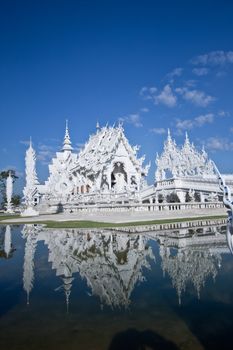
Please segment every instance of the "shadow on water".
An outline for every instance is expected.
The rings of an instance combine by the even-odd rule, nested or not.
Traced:
[[[225,305],[221,302],[210,302],[205,302],[205,305],[195,303],[190,306],[180,310],[177,309],[177,312],[184,321],[188,326],[193,335],[197,338],[206,350],[229,350],[233,348],[232,342],[230,340],[233,327],[233,318],[232,320],[233,309],[231,305]]]
[[[141,332],[135,329],[128,329],[128,330],[118,333],[114,336],[107,350],[144,350],[148,349],[158,350],[162,349],[167,350],[175,350],[179,348],[173,343],[165,339],[153,331],[152,330],[148,330]]]

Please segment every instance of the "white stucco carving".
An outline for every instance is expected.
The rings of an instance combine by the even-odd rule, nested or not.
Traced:
[[[167,139],[164,144],[164,150],[160,157],[157,155],[156,162],[157,168],[155,176],[157,182],[158,181],[163,180],[167,178],[177,177],[198,176],[206,176],[214,174],[213,169],[212,163],[208,158],[207,154],[204,149],[200,152],[196,149],[194,145],[190,141],[188,136],[186,132],[186,135],[184,144],[182,147],[178,147],[175,141],[171,137],[170,131],[168,131],[168,135]]]
[[[38,191],[37,187],[39,183],[38,180],[36,170],[36,155],[35,151],[32,146],[32,142],[30,138],[30,142],[28,150],[26,151],[25,162],[26,184],[23,191],[25,206],[25,210],[20,214],[23,216],[34,216],[38,215],[38,213],[34,208],[35,205],[39,198],[38,197]]]
[[[13,191],[13,179],[11,175],[11,172],[9,172],[6,182],[6,196],[7,200],[6,211],[8,213],[13,213],[12,202],[11,203]]]

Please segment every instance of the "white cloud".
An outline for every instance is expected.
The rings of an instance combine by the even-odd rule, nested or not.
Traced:
[[[156,134],[161,135],[166,133],[166,129],[164,128],[154,128],[150,129],[150,131]]]
[[[42,162],[41,163],[46,165],[50,163],[51,159],[53,158],[55,154],[58,149],[57,147],[49,145],[43,144],[39,144],[38,148],[37,157],[38,160]]]
[[[152,100],[155,105],[161,104],[165,105],[169,107],[173,107],[176,105],[177,99],[171,88],[169,84],[168,84],[164,86],[163,90],[159,93],[157,88],[155,87],[143,87],[140,92],[140,95],[146,100]]]
[[[219,50],[217,51],[213,51],[196,57],[190,62],[195,65],[200,65],[207,66],[205,65],[217,66],[221,66],[228,63],[232,64],[233,62],[233,51],[225,51]]]
[[[158,89],[156,87],[152,86],[153,87],[149,87],[143,86],[145,87],[142,87],[139,93],[139,94],[142,98],[146,100],[150,100],[153,99],[153,95],[157,92]]]
[[[222,110],[218,112],[218,116],[223,117],[229,117],[230,115],[230,113],[226,111]]]
[[[177,119],[176,123],[176,127],[179,131],[184,130],[189,130],[193,128],[194,127],[194,123],[193,120],[189,119],[183,120]]]
[[[204,76],[208,74],[209,70],[208,68],[202,67],[200,68],[194,68],[192,71],[195,75],[200,76]]]
[[[175,77],[179,77],[181,76],[183,72],[183,68],[179,67],[177,68],[176,68],[172,71],[166,75],[166,78],[168,78],[170,83],[172,83],[170,84],[174,83],[174,79]]]
[[[197,84],[197,81],[193,79],[188,79],[190,80],[186,80],[184,83],[184,85],[190,88],[194,88]]]
[[[233,142],[232,142],[225,138],[213,137],[209,137],[211,138],[208,138],[205,144],[206,149],[210,150],[211,151],[232,151],[233,149]]]
[[[134,113],[136,114],[130,114],[130,115],[119,118],[119,122],[125,122],[129,124],[132,124],[133,126],[138,128],[143,126],[143,125],[140,119],[140,114],[138,113]]]
[[[182,88],[177,88],[176,91],[178,93],[182,96],[183,99],[192,103],[195,105],[202,107],[204,107],[208,106],[211,102],[215,101],[215,98],[211,96],[206,94],[205,92],[198,90],[189,90],[188,88],[184,87]]]
[[[29,146],[30,142],[30,140],[23,140],[19,141],[20,143],[21,144],[28,146]]]
[[[216,77],[219,78],[225,77],[227,73],[225,72],[227,71],[220,70],[222,71],[218,71],[216,74]]]
[[[166,85],[162,91],[158,95],[154,96],[154,102],[156,105],[161,104],[163,104],[169,107],[173,107],[175,106],[177,102],[177,98],[176,97],[172,91],[170,85]]]
[[[149,108],[145,107],[143,108],[141,108],[140,111],[144,113],[148,113],[150,111]]]
[[[204,124],[208,124],[213,122],[214,118],[214,115],[212,113],[208,113],[210,114],[201,115],[195,118],[194,121],[196,125],[196,126],[200,127],[204,125]]]
[[[212,113],[208,113],[208,114],[198,116],[193,119],[188,119],[180,120],[182,119],[177,119],[176,123],[176,127],[178,131],[178,133],[182,133],[182,131],[186,130],[190,130],[196,127],[202,127],[203,125],[212,123],[214,120],[214,116]]]

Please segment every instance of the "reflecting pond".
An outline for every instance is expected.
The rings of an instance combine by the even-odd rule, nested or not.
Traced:
[[[220,349],[231,349],[233,322],[233,257],[228,247],[226,237],[226,224],[224,220],[181,223],[170,225],[162,225],[152,228],[123,228],[116,230],[47,229],[41,225],[8,226],[0,225],[0,349],[15,349],[108,349]]]

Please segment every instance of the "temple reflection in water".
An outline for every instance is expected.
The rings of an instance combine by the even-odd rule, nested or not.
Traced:
[[[26,240],[25,248],[24,271],[23,279],[25,292],[27,292],[28,298],[33,286],[34,274],[34,258],[37,242],[42,240],[47,245],[49,252],[48,260],[52,263],[52,268],[56,270],[56,275],[61,277],[62,281],[62,287],[65,292],[67,304],[68,304],[75,273],[79,273],[80,276],[85,279],[92,294],[99,297],[101,304],[106,304],[114,307],[123,305],[127,307],[130,302],[130,296],[137,282],[144,282],[143,268],[150,268],[150,260],[154,259],[151,247],[147,246],[148,238],[142,235],[137,235],[115,234],[111,232],[91,233],[93,232],[81,233],[78,230],[60,229],[56,231],[47,230],[40,226],[29,225],[25,225],[23,229],[23,236]]]
[[[101,306],[106,305],[113,307],[129,307],[131,295],[137,284],[146,281],[144,276],[154,263],[160,264],[164,276],[168,276],[177,293],[180,304],[187,287],[194,289],[199,299],[208,278],[215,279],[221,266],[222,254],[231,252],[227,246],[225,232],[226,228],[224,219],[213,222],[201,222],[200,225],[187,223],[179,229],[175,228],[170,229],[165,225],[160,230],[154,231],[127,233],[108,230],[97,230],[59,229],[55,230],[47,229],[41,225],[24,225],[22,232],[25,243],[23,274],[23,287],[27,294],[27,303],[33,287],[34,279],[34,260],[37,244],[41,240],[48,248],[48,260],[56,272],[56,276],[61,277],[61,285],[58,289],[63,289],[68,309],[71,296],[72,286],[76,273],[85,280],[91,292],[90,294],[99,298]],[[5,254],[9,255],[12,250],[10,226],[6,226],[4,247]],[[153,240],[159,243],[159,258],[156,262],[152,248]]]

